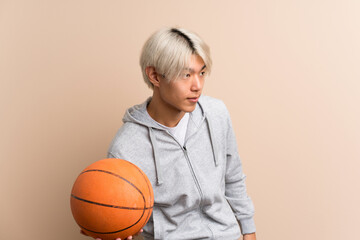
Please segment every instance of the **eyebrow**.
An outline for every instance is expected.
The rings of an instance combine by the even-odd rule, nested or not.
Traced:
[[[190,68],[186,68],[183,70],[188,70],[194,72],[194,69]],[[205,65],[199,70],[201,71],[205,69],[206,67],[206,65]]]

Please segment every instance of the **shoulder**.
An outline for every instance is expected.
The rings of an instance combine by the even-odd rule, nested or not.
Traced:
[[[124,153],[126,155],[137,152],[140,148],[144,149],[145,146],[148,145],[148,129],[144,126],[135,123],[125,122],[120,128],[117,132],[110,145],[109,151],[108,152],[116,157],[123,157]]]
[[[208,115],[227,116],[229,115],[227,108],[225,104],[222,100],[208,96],[201,96],[200,100],[199,98],[199,103],[201,106],[204,112]]]
[[[215,104],[224,105],[223,101],[221,100],[210,96],[202,95],[199,100],[200,103],[203,104],[207,104],[205,105],[211,104]]]
[[[118,141],[122,141],[124,139],[134,138],[136,139],[139,137],[141,137],[148,132],[146,127],[143,126],[135,123],[129,122],[127,122],[123,124],[117,132],[115,136],[114,140],[118,142]]]

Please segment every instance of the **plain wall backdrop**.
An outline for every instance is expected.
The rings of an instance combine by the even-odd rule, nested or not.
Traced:
[[[255,204],[258,239],[279,240],[323,239],[332,240],[356,238],[360,212],[359,178],[360,174],[360,32],[360,2],[355,0],[326,0],[188,1],[145,0],[141,1],[105,0],[65,0],[59,1],[31,0],[0,0],[0,239],[14,240],[27,239],[89,239],[79,234],[79,229],[72,217],[69,204],[71,187],[80,171],[93,162],[106,157],[107,149],[116,131],[122,124],[122,116],[128,107],[142,102],[152,93],[143,82],[138,62],[141,47],[150,34],[164,26],[180,26],[195,31],[210,45],[214,64],[212,74],[206,81],[204,94],[223,99],[230,111],[247,180],[248,191]]]

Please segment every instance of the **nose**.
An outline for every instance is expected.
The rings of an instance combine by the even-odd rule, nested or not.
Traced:
[[[192,80],[191,90],[194,91],[200,91],[202,88],[202,84],[203,86],[202,80],[199,76],[195,75],[194,76]]]

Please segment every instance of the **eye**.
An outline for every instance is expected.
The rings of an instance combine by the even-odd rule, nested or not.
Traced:
[[[189,73],[184,73],[183,76],[183,78],[187,79],[185,78],[190,78],[191,76],[191,74]]]
[[[200,74],[200,76],[205,76],[206,74],[205,70],[204,72],[203,70]]]

